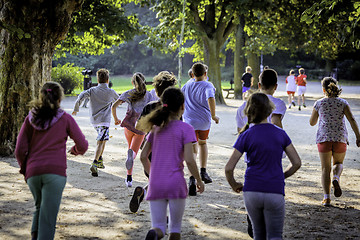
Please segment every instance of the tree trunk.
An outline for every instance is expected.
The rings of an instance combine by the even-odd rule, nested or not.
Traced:
[[[74,11],[80,8],[83,0],[43,1],[22,1],[4,0],[0,2],[0,38],[1,42],[0,59],[0,150],[0,155],[4,156],[12,154],[14,150],[18,133],[21,126],[29,110],[28,105],[29,101],[38,96],[39,90],[44,82],[51,80],[51,68],[52,58],[56,45],[65,37],[71,23],[71,16]]]
[[[221,81],[220,59],[219,54],[220,56],[220,48],[219,44],[217,40],[207,38],[203,38],[204,46],[204,54],[205,62],[208,66],[208,73],[209,81],[211,81],[216,89],[215,96],[215,97],[217,104],[225,104],[225,101],[222,94]]]
[[[241,99],[242,97],[242,85],[241,78],[245,68],[245,55],[243,49],[245,45],[245,36],[244,27],[245,23],[244,22],[243,17],[240,17],[240,23],[238,26],[236,33],[235,45],[234,58],[234,91],[235,99]]]
[[[260,60],[259,56],[258,56],[254,53],[250,53],[252,52],[248,53],[248,64],[252,69],[252,74],[254,79],[253,88],[258,88],[259,77],[260,73]]]

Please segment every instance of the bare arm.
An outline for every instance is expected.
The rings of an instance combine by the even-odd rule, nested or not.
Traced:
[[[251,88],[253,86],[254,78],[255,77],[251,77]]]
[[[345,106],[344,111],[345,115],[351,126],[356,136],[356,144],[359,148],[360,146],[360,134],[358,125],[351,111],[349,106]]]
[[[309,121],[311,126],[317,125],[316,124],[318,120],[319,115],[317,110],[313,109],[310,119],[310,121]]]
[[[147,174],[150,174],[150,168],[151,164],[148,158],[151,152],[151,143],[147,141],[141,152],[140,159],[143,165],[144,169]]]
[[[241,192],[243,188],[243,184],[240,182],[236,182],[235,178],[234,177],[234,171],[235,167],[242,155],[238,150],[234,149],[234,150],[228,162],[225,167],[225,172],[226,178],[229,184],[235,192],[239,193]]]
[[[184,159],[191,174],[196,180],[196,184],[198,189],[198,192],[202,193],[204,190],[204,184],[201,179],[199,172],[194,156],[194,152],[193,143],[191,142],[184,145]]]
[[[216,116],[215,109],[216,104],[215,102],[215,98],[211,97],[209,99],[208,97],[208,102],[212,118],[215,122],[217,125],[219,122],[219,117]]]
[[[123,101],[119,99],[117,100],[113,103],[111,111],[112,111],[112,113],[115,123],[115,125],[119,125],[121,122],[122,121],[118,119],[116,111],[116,108],[124,102],[125,101]]]
[[[281,128],[283,128],[282,122],[281,119],[282,115],[280,114],[272,114],[271,119],[271,123]]]
[[[284,177],[287,178],[294,174],[301,166],[301,160],[293,144],[291,144],[285,148],[285,152],[289,159],[291,164],[285,169],[284,173]]]

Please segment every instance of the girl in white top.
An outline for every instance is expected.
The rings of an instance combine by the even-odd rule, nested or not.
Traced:
[[[286,79],[286,90],[288,95],[289,109],[291,108],[291,105],[295,106],[294,97],[294,96],[296,89],[295,75],[295,71],[294,70],[290,70],[289,75]]]
[[[324,198],[322,202],[324,206],[330,206],[330,189],[331,181],[330,177],[331,169],[333,169],[333,179],[332,183],[334,188],[334,193],[335,197],[339,197],[343,194],[339,184],[339,179],[343,169],[343,163],[345,156],[348,142],[347,133],[344,116],[347,118],[356,136],[356,145],[360,148],[360,134],[358,126],[347,101],[339,97],[342,90],[338,88],[336,79],[330,77],[325,77],[322,81],[322,86],[325,97],[316,101],[314,107],[310,120],[310,125],[315,126],[319,118],[319,124],[316,137],[316,141],[318,148],[322,169],[322,185],[324,193]],[[333,167],[331,167],[331,160],[333,160]]]

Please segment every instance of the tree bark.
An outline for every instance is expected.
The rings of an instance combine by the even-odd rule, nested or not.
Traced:
[[[51,80],[51,71],[52,57],[54,53],[56,45],[66,36],[71,23],[72,13],[81,7],[83,0],[66,0],[58,1],[26,0],[22,1],[2,0],[0,3],[0,39],[1,43],[0,54],[0,146],[0,155],[3,156],[11,155],[14,150],[18,133],[21,126],[29,110],[28,105],[29,101],[38,96],[39,90],[44,82]]]
[[[258,56],[254,53],[250,53],[252,52],[248,53],[248,64],[252,69],[252,73],[254,80],[253,84],[253,88],[257,89],[258,87],[259,78],[260,72],[260,60],[259,56]]]
[[[241,78],[245,68],[245,55],[243,50],[242,50],[245,45],[245,35],[244,28],[245,24],[244,19],[243,17],[240,17],[240,23],[238,26],[236,33],[235,45],[234,58],[234,91],[235,99],[241,99],[242,97],[242,85]]]

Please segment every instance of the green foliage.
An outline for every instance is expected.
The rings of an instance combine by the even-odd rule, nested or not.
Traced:
[[[78,88],[82,86],[83,80],[83,76],[81,72],[81,71],[85,69],[80,67],[74,66],[74,64],[72,63],[67,63],[61,66],[60,64],[55,67],[52,68],[51,77],[53,82],[54,81],[60,83],[61,85],[64,89],[64,93],[67,94],[71,94],[75,88]]]

